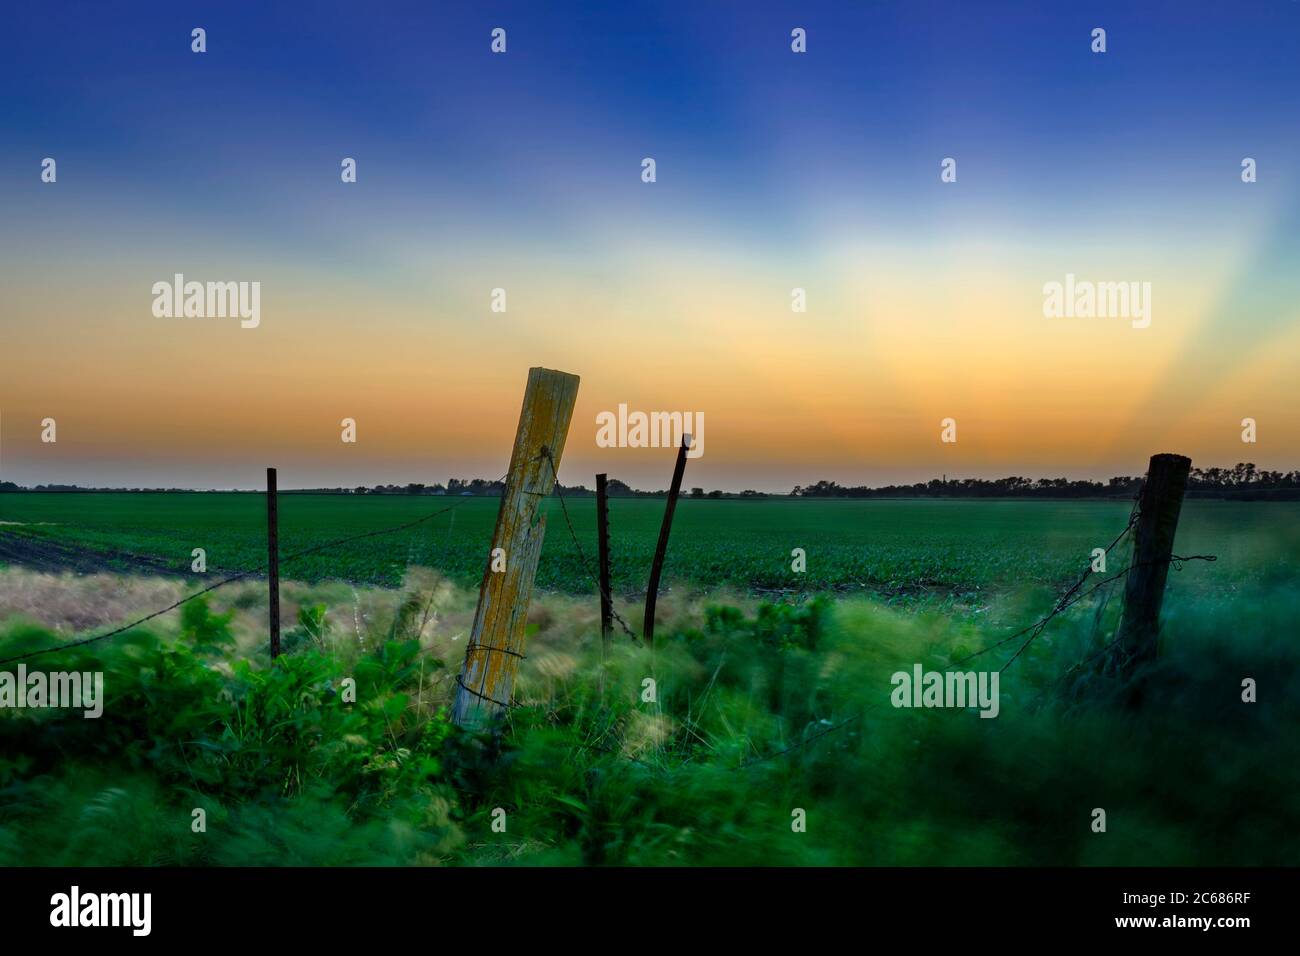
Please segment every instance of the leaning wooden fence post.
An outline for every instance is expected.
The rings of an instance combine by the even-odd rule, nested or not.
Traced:
[[[1140,494],[1138,519],[1134,532],[1134,554],[1126,582],[1124,610],[1112,665],[1113,669],[1126,676],[1142,664],[1156,658],[1159,619],[1177,525],[1191,465],[1190,458],[1174,454],[1158,454],[1151,457],[1146,480]]]
[[[526,617],[545,528],[540,504],[553,489],[578,392],[579,376],[547,369],[531,368],[529,374],[510,463],[476,611],[457,688],[452,717],[459,726],[484,726],[494,721],[508,705],[518,662],[523,656]]]
[[[613,622],[608,528],[607,474],[596,474],[596,499],[598,542],[598,554],[601,619],[602,652],[607,653],[611,639]]]
[[[654,621],[658,590],[676,505],[683,477],[687,453],[692,436],[686,435],[678,452],[662,525],[652,565],[646,600],[643,628],[644,638],[648,645],[653,643]]]
[[[278,552],[278,506],[277,473],[275,468],[267,468],[267,490],[266,494],[268,538],[268,587],[270,643],[270,655],[274,660],[280,653],[279,557]]]

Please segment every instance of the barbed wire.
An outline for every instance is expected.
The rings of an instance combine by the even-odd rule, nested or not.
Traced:
[[[458,672],[455,677],[455,682],[458,686],[472,695],[482,700],[487,701],[503,709],[509,709],[519,705],[515,699],[510,702],[503,702],[472,688],[464,683],[461,675]]]
[[[590,563],[573,526],[565,501],[554,460],[549,449],[543,445],[542,454],[550,464],[555,483],[555,490],[560,502],[563,515],[576,551],[588,575],[596,586],[598,594],[603,593],[610,606],[612,614],[627,635],[637,641],[637,637],[614,608],[609,592],[604,590],[596,573],[592,571]],[[744,769],[776,758],[802,748],[827,735],[857,720],[861,716],[860,712],[838,723],[783,749],[742,762],[736,769]],[[594,748],[615,753],[637,763],[650,766],[632,756],[601,747]]]
[[[543,446],[541,454],[550,464],[554,480],[556,494],[560,502],[563,515],[574,545],[584,569],[595,586],[598,594],[607,602],[613,616],[627,636],[634,640],[638,640],[637,636],[630,628],[614,607],[612,596],[602,585],[598,574],[592,571],[589,560],[577,536],[567,509],[554,460],[548,447]]]
[[[1118,575],[1098,585],[1075,600],[1070,599],[1094,572],[1090,561],[1087,570],[1063,593],[1050,613],[1043,618],[1031,624],[1017,632],[965,657],[953,662],[951,666],[958,666],[1007,644],[1032,631],[1032,636],[999,671],[1000,674],[1042,631],[1052,619],[1082,598],[1094,592],[1097,588],[1116,579]],[[1134,496],[1129,518],[1125,526],[1104,550],[1104,554],[1109,554],[1135,526],[1140,515],[1139,506],[1141,486]]]
[[[269,562],[230,575],[164,607],[104,633],[0,658],[1,666],[96,643],[121,635],[218,589],[267,571]],[[357,541],[397,533],[416,527],[444,514],[452,513],[468,499],[463,499],[409,521],[387,527],[345,536],[301,549],[279,558],[280,565]],[[544,457],[549,463],[555,479],[556,489],[570,534],[586,571],[590,574],[590,567],[567,510],[550,450],[545,446],[529,463]],[[467,645],[467,655],[479,652],[506,654],[524,660],[526,655],[509,649],[474,643]],[[456,684],[475,696],[502,707],[516,706],[515,702],[505,704],[466,685],[458,673]],[[617,612],[613,611],[614,616],[625,632],[635,640],[636,636]],[[508,472],[490,484],[504,484],[510,476]],[[411,551],[408,546],[408,567]]]
[[[268,565],[264,563],[254,568],[239,572],[207,586],[167,606],[105,633],[30,651],[0,659],[0,666],[62,651],[70,650],[118,636],[217,589],[267,571]],[[280,565],[326,550],[359,540],[396,533],[422,524],[434,518],[453,511],[465,503],[470,498],[463,498],[450,505],[407,522],[388,527],[346,536],[296,551],[279,559]],[[508,474],[497,481],[504,481]]]
[[[1157,559],[1152,561],[1132,563],[1114,575],[1100,582],[1092,588],[1055,610],[1039,625],[1035,625],[1036,631],[999,671],[1004,671],[1042,631],[1048,621],[1062,611],[1078,603],[1098,590],[1116,582],[1134,568],[1154,566],[1160,564],[1169,564],[1180,571],[1183,563],[1197,560],[1211,562],[1217,561],[1217,555],[1172,555],[1167,558]]]
[[[786,748],[742,762],[737,769],[744,769],[776,758],[800,749],[829,734],[840,729],[857,720],[862,716],[862,712],[858,712],[831,726]]]
[[[735,765],[733,769],[739,770],[760,764],[800,749],[860,719],[864,712],[859,711],[839,722],[785,748],[747,760]],[[631,754],[587,740],[580,746],[627,760],[652,770],[663,770],[671,768],[650,763]]]
[[[1029,636],[997,672],[1002,674],[1042,634],[1048,624],[1057,616],[1103,588],[1115,583],[1135,568],[1169,563],[1176,570],[1181,570],[1184,563],[1197,560],[1211,562],[1217,561],[1217,555],[1185,555],[1172,554],[1168,557],[1147,562],[1132,562],[1124,568],[1104,579],[1082,593],[1077,592],[1094,572],[1091,561],[1087,570],[1061,596],[1049,614],[1017,632],[985,648],[952,662],[952,666],[958,666],[1009,643],[1029,633]],[[1103,551],[1108,555],[1135,527],[1140,517],[1140,498],[1145,483],[1145,479],[1135,493],[1133,506],[1126,526]],[[1066,674],[1071,673],[1081,665],[1076,665]]]
[[[1021,656],[1054,618],[1098,591],[1118,581],[1134,568],[1166,562],[1180,570],[1185,562],[1200,560],[1212,562],[1218,560],[1216,555],[1173,555],[1153,562],[1132,563],[1085,591],[1079,591],[1095,572],[1092,565],[1059,597],[1051,612],[1037,621],[987,647],[954,661],[952,666],[958,666],[1012,642],[1025,635],[1030,635],[997,672],[1002,673]],[[36,649],[0,659],[0,666],[100,642],[125,633],[222,587],[266,572],[267,563],[228,576],[162,608],[102,634]],[[602,585],[576,533],[559,480],[557,467],[550,449],[545,446],[530,462],[545,457],[552,471],[554,486],[573,545],[583,568],[601,596],[609,603],[613,616],[625,633],[635,641],[637,636],[613,607],[612,595]],[[283,564],[353,542],[396,533],[416,527],[444,514],[452,513],[468,499],[464,498],[445,507],[400,524],[346,536],[298,550],[279,559]],[[788,747],[740,763],[737,769],[743,769],[798,750],[860,718],[861,711]],[[1132,530],[1139,519],[1140,486],[1135,495],[1128,523],[1102,552],[1109,555]],[[518,701],[504,703],[466,685],[458,673],[455,683],[474,696],[503,708],[518,706]],[[509,649],[471,643],[467,647],[467,655],[481,651],[502,653],[524,660],[526,655]],[[1097,658],[1119,640],[1118,636],[1066,671],[1066,677]],[[504,484],[510,476],[508,472],[492,484]],[[807,588],[796,593],[806,597]]]

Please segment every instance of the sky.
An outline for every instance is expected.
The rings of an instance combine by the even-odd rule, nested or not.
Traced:
[[[506,471],[528,367],[546,366],[582,376],[560,479],[590,486],[599,471],[648,489],[668,485],[671,449],[599,447],[596,416],[619,408],[703,414],[703,453],[688,464],[687,486],[781,491],[822,479],[871,484],[949,477],[1141,475],[1151,453],[1177,451],[1203,466],[1300,467],[1300,59],[1295,55],[1300,5],[1290,0],[1231,3],[716,3],[59,3],[8,6],[0,38],[0,480],[109,486],[257,488],[273,464],[284,488],[494,478]],[[181,273],[187,280],[260,282],[260,320],[155,316],[153,285]],[[1044,315],[1045,284],[1077,281],[1150,283],[1150,319]],[[356,443],[340,441],[342,419],[356,420]],[[193,28],[206,30],[206,53],[191,52]],[[807,53],[791,51],[793,29],[806,30]],[[506,30],[506,52],[491,52],[493,28]],[[356,160],[356,182],[341,181],[343,158]],[[941,181],[943,159],[956,159],[956,182]],[[56,182],[41,181],[44,158],[56,159]],[[1257,442],[1241,442],[1246,417],[1256,420]],[[43,419],[56,420],[56,442],[42,442]],[[1241,181],[1245,157],[1256,160],[1256,182]],[[1106,29],[1106,52],[1092,52],[1095,27]],[[956,421],[956,442],[941,441],[945,418]],[[792,311],[793,289],[805,290],[806,312]],[[655,159],[655,182],[642,181],[644,158]]]

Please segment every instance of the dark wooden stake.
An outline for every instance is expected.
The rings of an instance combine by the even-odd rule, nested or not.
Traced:
[[[270,654],[273,659],[280,655],[280,613],[279,590],[278,533],[278,512],[277,473],[275,468],[267,468],[268,570],[270,647]]]
[[[1156,658],[1160,614],[1178,520],[1191,465],[1190,458],[1174,454],[1156,454],[1150,460],[1148,473],[1140,495],[1138,521],[1134,531],[1134,554],[1126,582],[1124,611],[1110,670],[1127,677],[1140,665]]]
[[[607,474],[596,475],[596,499],[598,534],[598,551],[602,646],[606,652],[611,640],[613,619],[608,530]]]
[[[686,436],[678,452],[671,485],[669,490],[665,513],[653,561],[646,599],[645,614],[643,624],[643,636],[648,645],[653,643],[655,610],[659,585],[674,513],[682,482],[690,436]]]

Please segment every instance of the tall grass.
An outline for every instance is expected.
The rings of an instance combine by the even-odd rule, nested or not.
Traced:
[[[678,604],[652,650],[620,641],[604,663],[586,605],[542,602],[516,691],[519,700],[500,738],[463,734],[444,715],[460,644],[427,638],[423,610],[447,593],[408,592],[363,632],[306,606],[277,665],[232,640],[230,617],[190,604],[178,634],[142,631],[49,658],[45,668],[105,671],[108,700],[99,721],[59,712],[0,711],[0,864],[624,864],[635,865],[1296,864],[1300,776],[1300,682],[1292,633],[1300,596],[1285,583],[1267,581],[1232,594],[1170,594],[1161,657],[1122,689],[1070,666],[1092,654],[1114,626],[1114,607],[1099,620],[1084,606],[1059,619],[1003,674],[1000,715],[982,720],[974,710],[895,709],[889,675],[918,663],[936,670],[1008,634],[1010,623],[959,623],[938,611],[900,612],[863,599],[783,605]],[[12,625],[0,640],[0,657],[53,639],[41,627]],[[1012,597],[983,616],[992,621],[1020,615],[1031,602]],[[961,667],[998,668],[1015,644]],[[1242,702],[1241,681],[1258,680],[1259,702]],[[195,808],[207,810],[206,833],[190,830]],[[1106,810],[1106,833],[1092,832],[1094,808]],[[356,680],[356,704],[343,702],[344,678]],[[806,833],[791,829],[796,808],[806,812]]]

